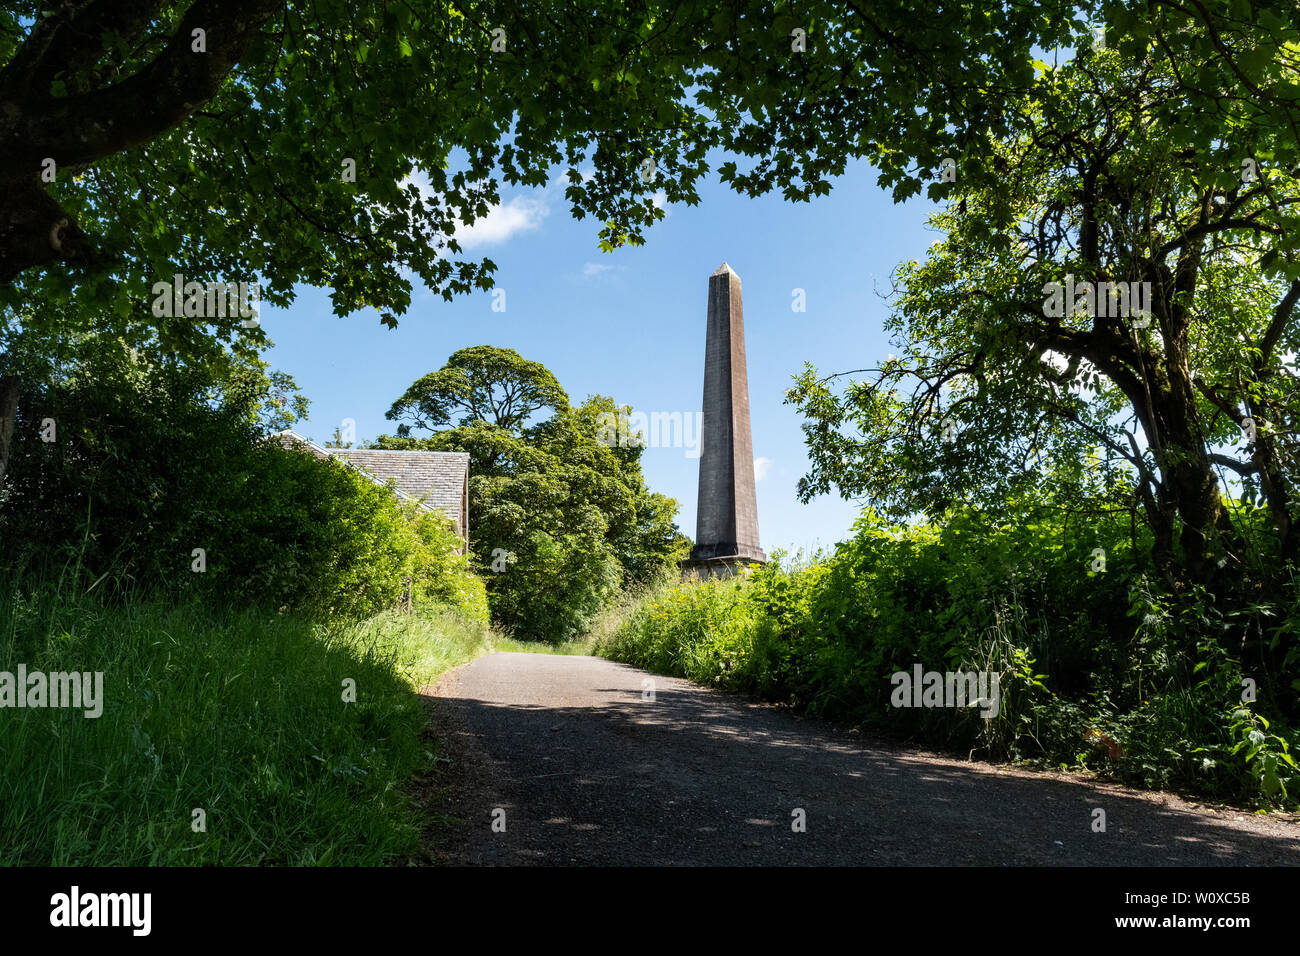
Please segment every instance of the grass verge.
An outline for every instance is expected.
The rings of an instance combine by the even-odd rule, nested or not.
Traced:
[[[440,674],[490,649],[486,629],[448,612],[384,613],[353,625],[314,625],[292,616],[246,611],[217,615],[203,608],[142,600],[110,606],[43,593],[33,597],[0,592],[0,673],[72,671],[103,673],[103,715],[89,719],[81,709],[0,707],[0,863],[11,865],[374,865],[407,855],[419,845],[419,821],[402,786],[432,760],[420,736],[425,717],[414,689],[433,683]]]

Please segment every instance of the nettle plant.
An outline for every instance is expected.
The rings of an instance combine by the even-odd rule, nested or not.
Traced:
[[[1261,711],[1277,709],[1257,695],[1263,687],[1225,647],[1221,635],[1240,635],[1259,625],[1259,615],[1268,608],[1221,607],[1207,590],[1201,589],[1189,596],[1165,596],[1140,580],[1133,586],[1130,612],[1139,622],[1132,648],[1134,682],[1139,701],[1116,704],[1104,693],[1099,713],[1131,754],[1125,771],[1148,785],[1164,785],[1177,775],[1192,778],[1209,791],[1250,792],[1267,803],[1294,804],[1298,779],[1292,740]]]

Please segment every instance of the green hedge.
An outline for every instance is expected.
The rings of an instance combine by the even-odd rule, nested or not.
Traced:
[[[744,578],[668,585],[650,593],[597,646],[597,652],[616,660],[791,704],[804,712],[844,720],[952,751],[1113,771],[1130,782],[1275,802],[1293,801],[1300,790],[1292,749],[1300,744],[1287,726],[1290,683],[1299,673],[1266,674],[1259,660],[1247,667],[1218,643],[1228,624],[1205,597],[1163,598],[1144,577],[1128,524],[1098,519],[1079,525],[1039,515],[991,527],[978,514],[955,512],[944,523],[895,528],[865,514],[851,539],[810,564],[756,568]],[[999,713],[985,720],[977,708],[893,707],[894,672],[912,673],[918,663],[924,671],[982,671],[999,674]],[[1257,701],[1242,702],[1243,676],[1259,677]],[[1290,617],[1279,611],[1284,639],[1295,641]],[[1105,552],[1105,571],[1095,559],[1098,547]]]
[[[74,579],[102,591],[152,592],[319,617],[358,618],[396,605],[404,594],[404,576],[415,579],[414,600],[453,606],[474,618],[486,619],[485,589],[466,556],[453,553],[461,544],[445,517],[404,507],[390,491],[337,461],[324,460],[266,439],[266,379],[224,380],[207,369],[99,357],[112,374],[80,375],[24,394],[14,448],[0,501],[0,568],[42,581]],[[57,421],[57,442],[42,442],[38,425],[46,417]],[[206,569],[198,572],[195,549],[202,549]]]

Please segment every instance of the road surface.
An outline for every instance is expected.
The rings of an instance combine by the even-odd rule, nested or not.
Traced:
[[[592,657],[502,653],[485,656],[445,676],[428,694],[444,758],[429,800],[431,858],[462,865],[1300,865],[1300,819],[1188,802],[1167,794],[1141,792],[1077,775],[992,766],[890,745],[737,696]],[[1105,832],[1094,831],[1097,808],[1105,812]]]

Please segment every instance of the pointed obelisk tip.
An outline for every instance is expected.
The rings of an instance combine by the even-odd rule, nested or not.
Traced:
[[[711,276],[717,276],[729,274],[734,274],[734,272],[725,260],[721,265]]]

